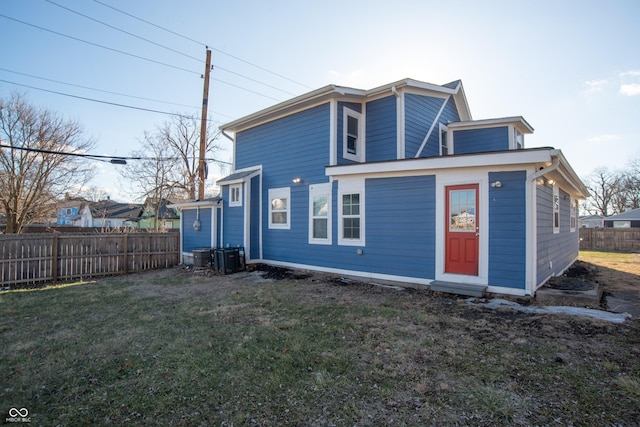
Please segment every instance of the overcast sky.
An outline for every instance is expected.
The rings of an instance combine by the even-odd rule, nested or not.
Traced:
[[[93,154],[123,156],[140,149],[144,131],[152,131],[172,116],[160,112],[200,115],[206,45],[213,49],[213,68],[208,112],[212,121],[221,124],[331,83],[365,90],[408,77],[440,85],[461,78],[474,120],[521,115],[536,129],[525,141],[526,147],[551,146],[561,149],[579,176],[585,177],[600,165],[614,169],[624,167],[629,159],[640,157],[640,1],[547,1],[368,1],[331,0],[313,1],[111,0],[0,0],[0,96],[7,97],[14,90],[24,91],[32,104],[53,109],[68,119],[76,119],[97,142]],[[117,174],[118,165],[97,162],[93,185],[104,188],[114,199],[128,201]],[[220,160],[230,161],[230,140],[220,140],[227,149]],[[230,172],[211,167],[212,180]]]

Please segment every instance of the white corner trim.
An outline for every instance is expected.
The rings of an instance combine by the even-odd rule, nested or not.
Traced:
[[[397,112],[396,116],[397,138],[397,159],[404,159],[406,156],[405,129],[405,114],[404,110],[405,102],[405,95],[404,91],[400,91],[402,92],[398,92],[396,99],[396,106]]]
[[[329,165],[337,165],[338,138],[337,137],[337,116],[338,104],[336,100],[332,99],[330,102],[329,129],[330,135],[329,134],[330,152]]]

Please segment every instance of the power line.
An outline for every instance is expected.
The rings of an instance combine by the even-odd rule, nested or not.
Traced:
[[[216,78],[212,78],[212,80],[240,89],[269,99],[279,102],[283,101],[282,100],[277,98],[272,97],[246,88],[238,85],[221,80]]]
[[[132,106],[124,104],[117,103],[85,97],[60,92],[14,82],[2,79],[0,79],[0,82],[3,82],[32,89],[69,97],[95,102],[126,108],[150,112],[186,118],[192,118],[194,117],[181,114],[139,107]]]
[[[195,106],[154,99],[136,96],[123,93],[99,89],[61,81],[56,80],[21,72],[16,71],[3,68],[0,68],[0,71],[8,72],[25,76],[32,78],[43,80],[65,85],[106,93],[121,96],[127,97],[160,103],[168,104],[185,107],[198,109],[201,107],[195,107]],[[224,115],[225,114],[217,113],[216,114]]]
[[[296,96],[296,94],[287,91],[274,86],[268,84],[238,73],[219,66],[214,66],[214,68],[220,70],[227,72],[254,82],[265,86],[279,91],[292,96]]]
[[[176,66],[144,57],[99,44],[55,31],[11,17],[1,14],[0,17],[17,22],[22,24],[58,35],[64,37],[77,41],[108,50],[139,59],[154,63],[179,70],[198,75],[202,74],[199,72]]]
[[[83,153],[76,153],[33,148],[23,147],[19,147],[8,145],[0,144],[0,148],[6,148],[30,152],[33,152],[45,154],[50,154],[72,156],[77,157],[88,158],[94,160],[107,162],[115,164],[126,164],[126,159],[128,158],[123,157],[109,156],[99,155],[95,155]]]
[[[103,161],[115,164],[126,164],[126,160],[153,160],[162,161],[179,160],[179,157],[144,157],[122,156],[115,156],[99,155],[84,153],[76,153],[33,148],[27,147],[19,147],[8,145],[0,144],[0,148],[6,148],[19,150],[23,151],[40,153],[45,154],[51,154],[72,156],[93,159],[91,160]],[[211,158],[206,158],[206,160],[227,164],[231,164],[233,163]]]
[[[165,49],[202,63],[201,59],[184,53],[172,48],[166,46],[117,27],[96,19],[50,0],[44,0],[49,3],[63,9],[110,28],[151,44]],[[270,88],[274,89],[292,96],[295,96],[295,94],[247,76],[216,65],[214,64],[215,68],[251,81]]]
[[[128,35],[165,49],[178,54],[202,63],[203,61],[199,58],[186,54],[177,50],[137,35],[122,29],[86,15],[72,9],[59,4],[51,0],[44,0],[49,3],[63,9],[105,26]]]
[[[146,111],[154,112],[188,118],[192,118],[191,116],[175,113],[167,112],[122,104],[116,103],[90,98],[65,93],[37,87],[1,79],[0,82],[3,82],[14,85],[61,95],[96,102],[117,106]],[[213,78],[213,80],[254,94],[277,101],[282,101],[278,99],[225,81]],[[50,80],[58,83],[85,88],[85,87],[43,78],[45,80]],[[233,118],[225,114],[214,111],[211,111],[212,113],[230,118]],[[130,95],[118,94],[124,96],[129,96],[141,99],[147,99]],[[38,77],[16,72],[16,73],[38,78]],[[101,91],[99,89],[87,88],[88,89]],[[188,106],[192,109],[197,107]],[[108,90],[103,92],[111,93]],[[155,101],[159,103],[164,101]],[[183,104],[175,104],[179,106]],[[9,70],[5,71],[14,72]],[[4,70],[1,67],[0,70]]]
[[[281,78],[288,81],[309,89],[313,89],[313,88],[276,72],[231,54],[210,46],[210,45],[196,40],[151,22],[143,19],[98,0],[94,0],[95,2],[132,18],[182,38],[202,46],[209,47],[210,49],[244,63]]]

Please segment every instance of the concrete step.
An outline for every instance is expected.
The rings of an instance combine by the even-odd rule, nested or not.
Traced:
[[[465,283],[449,282],[437,280],[430,283],[430,288],[432,291],[449,293],[454,294],[476,297],[484,297],[487,287],[486,285],[482,285]]]

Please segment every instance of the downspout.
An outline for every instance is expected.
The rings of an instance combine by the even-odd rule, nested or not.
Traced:
[[[232,153],[233,159],[232,157],[231,170],[232,172],[233,170],[234,172],[236,163],[235,162],[235,138],[229,135],[222,130],[220,133],[225,137],[231,141],[233,145]]]
[[[547,173],[556,170],[560,164],[559,156],[555,156],[550,166],[541,169],[527,176],[525,189],[526,195],[526,199],[529,203],[529,214],[526,223],[526,235],[530,237],[528,240],[529,244],[526,250],[527,252],[526,258],[527,270],[526,288],[525,290],[527,294],[533,296],[536,290],[535,286],[537,285],[536,275],[537,233],[537,227],[535,226],[537,222],[537,205],[535,196],[536,180]]]
[[[235,139],[223,131],[219,132],[225,137],[231,141],[231,142],[235,142]]]

